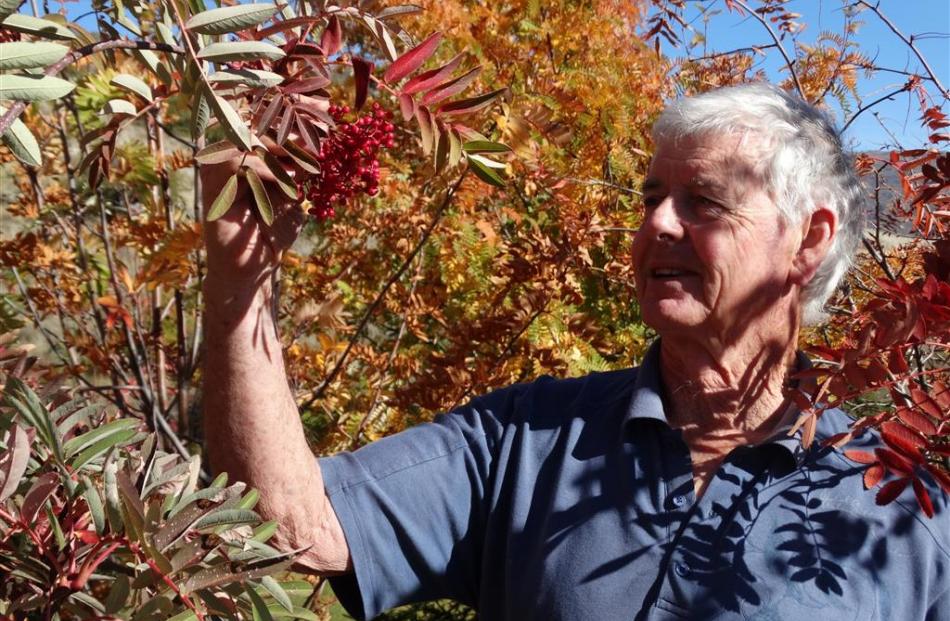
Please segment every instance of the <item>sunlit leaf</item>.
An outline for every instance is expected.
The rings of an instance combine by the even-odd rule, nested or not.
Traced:
[[[404,77],[412,73],[422,66],[425,62],[436,50],[441,40],[442,36],[442,32],[435,32],[417,46],[406,52],[393,62],[384,74],[385,81],[391,83],[397,82]]]
[[[289,612],[293,612],[294,608],[292,601],[288,595],[277,581],[272,576],[264,576],[261,580],[261,584],[274,598],[282,606]]]
[[[57,99],[66,95],[74,90],[75,85],[68,81],[53,76],[33,76],[6,74],[0,74],[0,99],[8,99],[24,101],[45,101]]]
[[[477,67],[464,74],[448,82],[437,86],[423,96],[422,103],[429,105],[442,101],[462,92],[477,78],[481,71],[481,67]]]
[[[273,223],[274,215],[272,206],[268,195],[263,183],[258,175],[252,168],[246,170],[248,184],[251,189],[257,208],[262,220],[269,226]]]
[[[463,150],[468,153],[492,153],[509,152],[511,151],[510,147],[500,143],[489,141],[469,141],[463,144]]]
[[[467,158],[471,170],[482,180],[492,185],[499,187],[504,187],[505,183],[504,181],[489,163],[496,164],[490,160],[474,154],[470,154]]]
[[[105,104],[102,111],[105,114],[120,114],[134,116],[137,112],[136,106],[127,100],[117,99],[112,99]]]
[[[20,161],[27,165],[37,167],[42,165],[42,153],[36,138],[25,124],[18,117],[2,135],[2,141]],[[6,112],[6,108],[0,107],[0,116]]]
[[[206,10],[195,15],[188,20],[185,25],[190,30],[201,34],[216,35],[240,31],[264,22],[274,15],[279,9],[275,4],[253,3],[251,4],[241,4]]]
[[[212,93],[209,102],[211,108],[222,129],[227,137],[237,146],[242,147],[245,151],[250,150],[252,146],[250,130],[239,114],[228,101],[216,94]]]
[[[213,202],[206,216],[206,220],[210,222],[218,219],[227,213],[232,206],[236,197],[238,182],[238,177],[235,173],[227,181],[221,191]]]
[[[269,43],[261,41],[239,41],[235,42],[224,42],[212,43],[197,53],[197,58],[217,63],[241,60],[277,60],[285,56],[283,50]]]
[[[213,83],[230,84],[240,84],[253,87],[263,87],[265,88],[275,86],[283,82],[284,78],[279,74],[268,71],[253,69],[223,69],[215,72],[208,77],[209,81]]]
[[[15,12],[18,8],[25,0],[0,0],[0,20]]]
[[[12,13],[3,19],[0,24],[4,28],[18,32],[38,36],[47,39],[69,40],[76,39],[76,35],[71,30],[65,26],[47,19],[38,18],[18,13]]]
[[[153,95],[150,87],[143,81],[139,78],[135,76],[127,74],[118,74],[111,79],[110,83],[129,92],[133,93],[141,97],[150,103],[153,99]]]
[[[59,44],[42,41],[28,42],[17,41],[19,42],[6,42],[0,43],[0,70],[43,68],[55,63],[60,60],[69,52],[69,48]]]
[[[437,112],[442,116],[458,116],[472,113],[488,106],[497,98],[507,92],[507,88],[502,88],[482,95],[471,98],[454,101],[441,105]]]

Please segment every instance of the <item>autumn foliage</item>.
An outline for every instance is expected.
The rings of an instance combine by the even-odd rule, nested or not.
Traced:
[[[634,365],[654,335],[640,322],[631,276],[630,243],[640,218],[638,189],[651,155],[649,128],[668,98],[764,77],[757,61],[767,55],[781,60],[778,82],[814,103],[833,105],[842,127],[873,111],[877,97],[865,95],[863,81],[890,65],[860,46],[861,20],[891,20],[876,4],[856,2],[841,31],[812,35],[786,2],[728,0],[725,8],[760,23],[766,43],[739,42],[734,49],[700,52],[691,39],[689,2],[598,0],[585,4],[515,0],[506,4],[442,1],[420,8],[391,2],[324,1],[206,7],[197,2],[103,3],[95,27],[33,16],[15,0],[0,0],[0,40],[2,77],[0,172],[0,373],[13,395],[40,394],[29,413],[47,412],[66,444],[104,424],[118,424],[89,464],[127,471],[117,515],[97,521],[83,493],[105,488],[104,473],[49,456],[12,400],[0,413],[0,441],[7,453],[25,438],[42,457],[13,485],[11,460],[0,463],[0,572],[10,572],[11,542],[65,565],[40,587],[78,615],[101,614],[90,600],[107,598],[79,575],[110,562],[146,574],[170,555],[137,543],[120,511],[136,494],[155,520],[137,533],[148,543],[184,496],[210,484],[192,464],[151,496],[140,452],[145,437],[151,437],[165,473],[200,452],[201,283],[204,273],[197,167],[236,157],[256,158],[276,176],[281,190],[315,215],[281,268],[279,316],[292,387],[315,452],[326,454],[392,434],[495,387],[548,374],[563,376]],[[843,407],[856,416],[854,430],[877,428],[884,443],[872,452],[849,448],[850,433],[834,439],[856,463],[866,465],[865,483],[884,504],[912,485],[924,514],[933,510],[922,476],[950,491],[950,219],[947,89],[925,62],[905,74],[891,96],[910,97],[929,142],[860,154],[854,163],[867,185],[869,223],[862,253],[822,326],[805,331],[802,345],[817,362],[806,374],[816,390],[797,394],[806,441],[824,407]],[[222,542],[220,524],[192,530],[206,557],[141,586],[140,593],[166,596],[180,614],[201,614],[209,604],[173,593],[230,545],[255,537],[253,532]],[[256,577],[250,589],[225,591],[242,613],[282,603],[273,586]],[[231,209],[240,175],[257,187],[249,166],[216,198],[212,218]],[[78,398],[109,406],[85,419],[55,408]],[[319,597],[298,597],[299,582],[290,583],[291,607],[322,611]],[[267,192],[253,191],[256,214],[266,223],[273,216]],[[22,507],[29,496],[31,515],[54,515],[28,533]],[[894,29],[906,49],[915,51],[913,39]],[[237,490],[219,501],[243,502]]]

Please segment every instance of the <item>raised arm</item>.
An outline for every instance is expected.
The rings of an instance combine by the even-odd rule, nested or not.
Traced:
[[[336,574],[350,570],[350,557],[342,529],[326,495],[319,467],[306,441],[296,404],[289,388],[273,308],[271,277],[283,253],[293,242],[303,221],[303,215],[294,204],[278,204],[279,192],[270,192],[277,216],[271,228],[259,223],[251,209],[252,198],[243,181],[235,204],[224,218],[204,224],[209,269],[204,285],[204,330],[205,334],[203,408],[205,436],[211,467],[249,484],[260,491],[259,514],[280,524],[274,542],[283,549],[311,546],[298,562],[298,569],[317,574]],[[203,198],[206,210],[219,193],[234,166],[223,165],[202,168]],[[265,168],[259,168],[262,177],[268,177]]]

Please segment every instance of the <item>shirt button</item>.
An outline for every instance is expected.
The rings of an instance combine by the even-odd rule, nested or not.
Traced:
[[[674,496],[672,500],[674,505],[677,507],[683,507],[687,502],[687,498],[682,495]]]
[[[688,563],[684,562],[676,562],[674,565],[674,572],[679,576],[683,578],[688,578],[692,572],[691,568]]]

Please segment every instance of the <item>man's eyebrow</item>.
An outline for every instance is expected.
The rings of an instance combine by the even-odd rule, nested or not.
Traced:
[[[690,184],[692,187],[706,189],[716,192],[723,190],[725,186],[715,178],[709,177],[697,176],[690,179]]]

